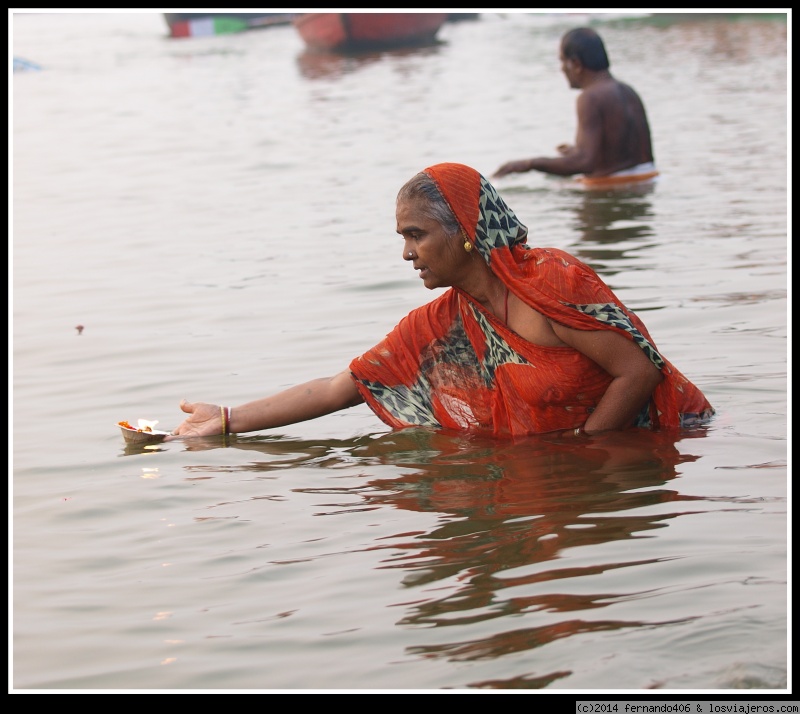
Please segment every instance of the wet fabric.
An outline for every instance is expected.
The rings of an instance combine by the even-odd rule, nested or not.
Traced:
[[[426,426],[500,437],[520,436],[581,427],[603,396],[612,378],[592,360],[571,347],[547,347],[526,342],[461,289],[451,288],[442,295],[407,315],[377,346],[352,361],[349,367],[361,395],[378,416],[391,427]],[[589,266],[556,248],[532,248],[527,245],[527,230],[486,179],[475,170],[459,164],[439,164],[424,171],[433,178],[469,240],[513,294],[545,316],[573,329],[616,331],[637,344],[665,376],[634,425],[649,428],[678,428],[708,421],[714,411],[700,390],[660,354],[641,320],[623,304]]]
[[[622,170],[605,176],[595,177],[580,176],[576,180],[585,186],[596,188],[611,188],[617,185],[650,181],[656,178],[659,174],[654,162],[647,162],[628,169]]]

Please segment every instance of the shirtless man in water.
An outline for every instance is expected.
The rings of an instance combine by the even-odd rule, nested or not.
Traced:
[[[561,68],[572,88],[582,90],[577,100],[578,127],[574,145],[563,144],[557,147],[560,157],[538,157],[510,161],[504,164],[494,173],[494,177],[533,170],[563,176],[581,174],[589,180],[619,174],[632,178],[641,177],[650,178],[656,174],[649,126],[643,102],[633,88],[615,79],[608,70],[610,65],[602,39],[590,28],[577,28],[566,33],[561,40],[560,49]]]

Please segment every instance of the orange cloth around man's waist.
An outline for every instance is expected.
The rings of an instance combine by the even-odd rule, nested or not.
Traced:
[[[580,176],[576,180],[585,186],[595,188],[603,188],[632,183],[638,183],[651,180],[658,176],[659,173],[653,162],[649,162],[605,176],[594,177]]]

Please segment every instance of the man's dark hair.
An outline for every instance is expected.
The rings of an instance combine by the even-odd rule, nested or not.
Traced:
[[[603,41],[595,31],[589,28],[577,28],[566,33],[562,39],[562,54],[569,59],[576,59],[586,68],[594,71],[605,70],[609,68],[610,64]]]

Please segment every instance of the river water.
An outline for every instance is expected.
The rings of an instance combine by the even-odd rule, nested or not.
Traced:
[[[10,269],[9,687],[17,691],[525,691],[536,692],[788,690],[790,686],[788,372],[788,16],[715,16],[482,13],[477,20],[446,23],[433,46],[355,56],[309,54],[291,25],[215,37],[171,39],[158,12],[11,13],[13,54],[40,68],[14,73],[11,86]],[[558,69],[558,42],[563,31],[588,22],[605,38],[615,75],[638,89],[648,109],[660,179],[646,191],[581,191],[568,181],[533,173],[504,177],[495,185],[529,230],[531,243],[562,248],[589,262],[644,320],[664,354],[704,391],[719,413],[707,428],[681,434],[621,434],[569,444],[545,438],[499,443],[412,429],[392,434],[365,406],[271,432],[146,447],[126,446],[115,423],[145,417],[168,429],[180,423],[179,399],[237,404],[340,369],[383,337],[407,311],[431,298],[402,257],[393,214],[396,191],[412,174],[440,160],[467,163],[488,176],[506,160],[548,153],[575,134],[575,96]]]

